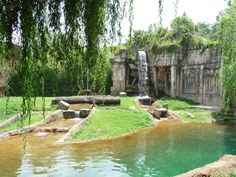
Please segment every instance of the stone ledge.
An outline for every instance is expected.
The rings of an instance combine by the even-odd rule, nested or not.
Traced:
[[[220,176],[226,176],[234,170],[236,170],[236,156],[234,155],[224,155],[224,156],[219,159],[219,160],[199,168],[197,168],[188,172],[175,176],[177,177],[203,177]]]

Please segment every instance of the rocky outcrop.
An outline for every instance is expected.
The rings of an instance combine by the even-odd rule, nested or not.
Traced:
[[[229,176],[228,174],[235,170],[236,170],[236,156],[234,155],[225,155],[217,161],[206,165],[202,167],[195,169],[183,174],[176,176],[177,177],[204,177],[221,176]]]

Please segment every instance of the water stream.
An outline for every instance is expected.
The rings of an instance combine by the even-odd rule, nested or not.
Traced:
[[[138,73],[139,78],[138,85],[139,92],[139,96],[146,96],[147,94],[146,90],[147,78],[147,69],[146,52],[144,51],[138,51],[138,57],[137,61]]]
[[[147,129],[129,136],[110,141],[98,142],[87,144],[55,144],[55,141],[60,138],[63,134],[57,133],[51,133],[44,136],[38,136],[38,134],[27,134],[27,140],[26,153],[24,154],[22,137],[12,137],[4,140],[0,140],[0,176],[8,177],[17,176],[70,176],[93,177],[91,176],[102,177],[111,176],[124,177],[129,176],[136,177],[151,176],[166,177],[176,175],[216,160],[225,154],[236,154],[236,125],[200,124],[184,124],[172,121],[161,123],[158,127]]]

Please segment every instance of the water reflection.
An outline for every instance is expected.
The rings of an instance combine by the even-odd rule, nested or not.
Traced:
[[[10,138],[7,140],[1,140],[0,143],[0,159],[1,157],[0,164],[0,176],[2,176],[11,177],[16,176],[16,172],[17,170],[21,165],[22,157],[23,153],[23,149],[21,144],[16,145],[18,138]]]
[[[44,136],[38,136],[34,134],[27,135],[27,150],[25,156],[23,156],[22,141],[22,137],[15,137],[0,141],[0,154],[1,158],[0,165],[0,176],[77,176],[120,176],[124,177],[131,176],[139,177],[144,176],[172,176],[203,165],[217,159],[226,153],[231,154],[236,154],[236,127],[232,126],[209,124],[208,125],[202,124],[181,124],[176,122],[162,123],[158,128],[153,128],[122,138],[114,140],[87,144],[55,144],[54,142],[62,136],[62,134],[48,134]]]

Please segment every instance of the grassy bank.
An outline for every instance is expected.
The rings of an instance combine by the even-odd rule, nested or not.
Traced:
[[[5,127],[0,129],[0,134],[13,130],[20,129],[26,126],[32,125],[43,120],[44,119],[43,116],[43,112],[39,112],[41,111],[37,112],[32,112],[32,116],[30,120],[28,119],[24,119],[22,122],[19,120]],[[46,115],[50,114],[51,111],[46,111],[45,113]]]
[[[37,97],[35,103],[31,117],[30,121],[29,119],[26,119],[21,122],[20,120],[19,120],[5,127],[0,129],[0,134],[3,133],[20,128],[21,128],[24,126],[32,125],[33,124],[41,121],[42,119],[43,121],[43,114],[42,109],[43,101],[41,97]],[[21,108],[22,102],[22,98],[20,97],[10,97],[8,101],[7,98],[0,98],[0,123],[1,123],[21,112],[22,112],[22,106]],[[45,100],[45,105],[47,109],[46,110],[45,115],[48,115],[51,111],[55,109],[55,106],[52,107],[50,106],[52,97],[46,97]]]
[[[199,104],[195,102],[190,100],[177,98],[168,97],[164,97],[156,101],[156,104],[161,105],[167,104],[168,105],[170,110],[174,112],[180,117],[182,121],[186,122],[201,123],[206,123],[211,122],[217,120],[227,120],[231,118],[232,118],[221,113],[208,110],[206,110],[193,107]]]
[[[21,112],[22,112],[22,106],[21,108],[22,102],[22,98],[20,97],[10,97],[8,101],[7,98],[3,97],[5,98],[0,98],[0,123],[4,122],[7,119]],[[33,109],[33,111],[42,111],[42,109],[43,101],[41,97],[37,97],[36,100],[35,105]],[[53,107],[49,108],[50,104],[51,104],[51,97],[46,97],[45,100],[45,106],[49,107],[47,108],[48,110],[52,110],[55,108]]]
[[[153,121],[148,113],[140,109],[137,105],[134,97],[125,97],[121,99],[121,106],[98,106],[90,119],[82,125],[81,129],[73,135],[72,139],[67,140],[69,141],[83,141],[115,137],[129,132],[133,132],[146,127],[153,125]]]

